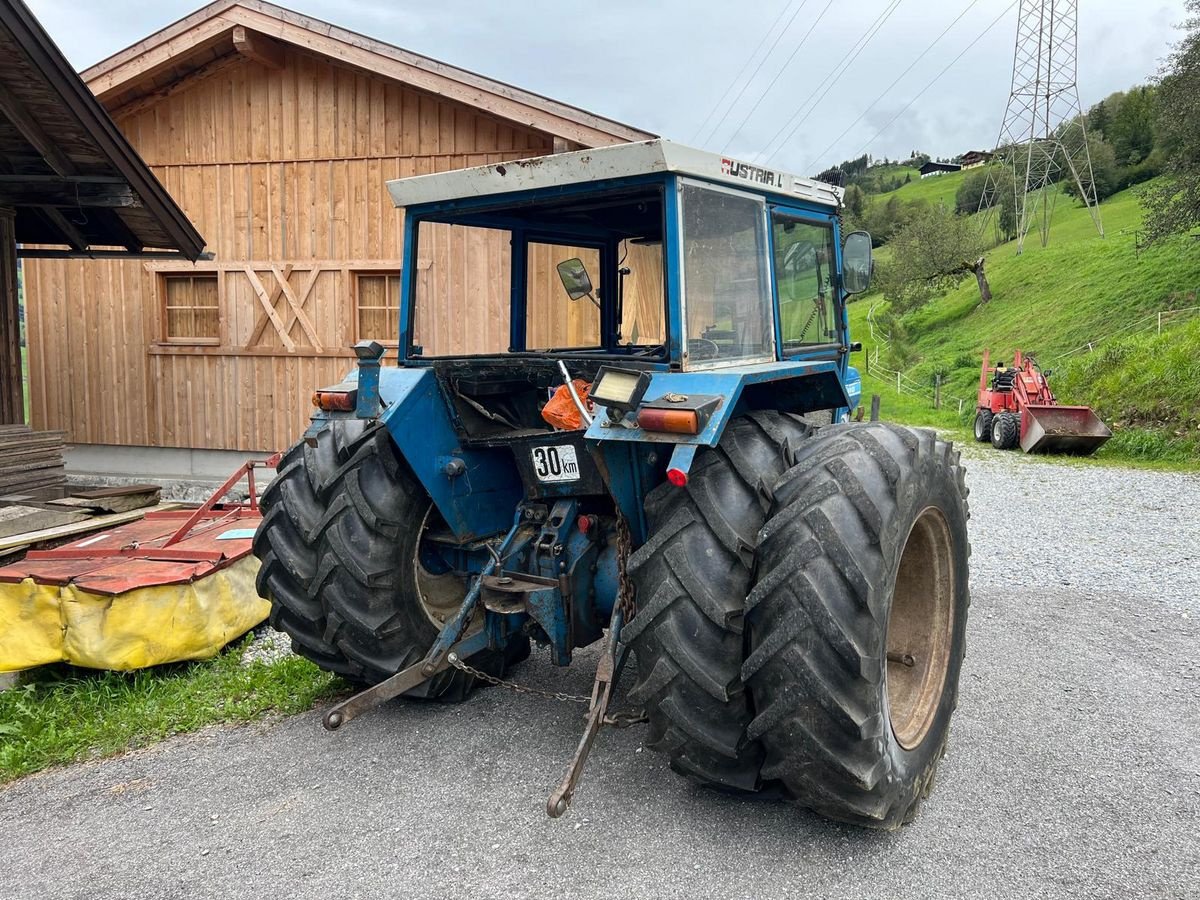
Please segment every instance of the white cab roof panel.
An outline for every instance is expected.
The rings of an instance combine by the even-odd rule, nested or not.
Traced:
[[[614,145],[388,181],[387,186],[396,207],[512,193],[529,190],[668,172],[741,187],[770,194],[773,198],[801,200],[833,207],[840,206],[844,192],[842,188],[662,140]]]

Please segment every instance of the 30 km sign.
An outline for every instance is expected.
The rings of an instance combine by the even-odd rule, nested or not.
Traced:
[[[575,447],[570,445],[536,447],[531,450],[534,473],[540,482],[559,482],[580,480],[580,472]]]

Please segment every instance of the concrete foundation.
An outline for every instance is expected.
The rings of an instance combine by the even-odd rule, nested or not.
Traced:
[[[163,499],[202,501],[248,459],[266,459],[271,452],[238,451],[83,444],[71,444],[66,447],[65,462],[69,483],[77,484],[119,485],[137,483],[154,483],[163,486]],[[274,477],[274,469],[256,470],[260,490]]]

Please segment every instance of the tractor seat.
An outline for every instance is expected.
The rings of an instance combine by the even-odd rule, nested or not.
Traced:
[[[993,384],[993,389],[999,391],[1011,391],[1016,377],[1016,369],[1007,369],[1005,370],[998,370],[994,373]]]

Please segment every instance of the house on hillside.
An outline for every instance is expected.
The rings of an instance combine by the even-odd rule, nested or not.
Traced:
[[[75,471],[207,476],[230,470],[235,459],[288,446],[307,423],[312,388],[337,381],[353,364],[352,344],[363,337],[396,342],[402,213],[393,207],[384,185],[387,179],[653,137],[647,132],[258,0],[218,0],[81,73],[85,82],[208,242],[209,260],[29,260],[25,274],[32,416],[36,428],[66,430]],[[440,328],[453,333],[489,327],[486,316],[446,308]],[[448,246],[417,265],[450,274]]]
[[[919,171],[921,178],[925,178],[960,171],[962,167],[956,164],[929,161],[920,167]]]
[[[977,151],[973,150],[963,154],[960,160],[961,164],[961,168],[965,170],[981,166],[988,162],[994,157],[993,153],[985,151]]]

